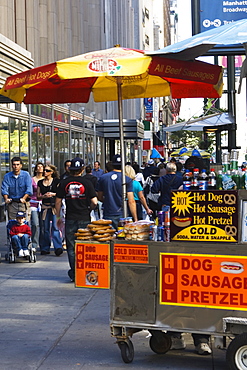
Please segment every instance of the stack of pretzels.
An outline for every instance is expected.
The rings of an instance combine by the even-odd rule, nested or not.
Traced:
[[[110,220],[99,219],[101,220],[92,221],[92,223],[87,226],[90,230],[90,231],[94,233],[93,238],[95,240],[101,242],[112,240],[116,231],[116,230],[112,228],[112,221]]]
[[[113,221],[109,220],[99,219],[101,220],[92,221],[92,223],[88,224],[86,229],[78,229],[76,233],[75,232],[76,239],[81,240],[92,240],[102,242],[109,241],[113,239],[116,231],[112,226],[112,222]]]

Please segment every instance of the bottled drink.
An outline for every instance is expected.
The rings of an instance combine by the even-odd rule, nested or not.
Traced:
[[[216,177],[215,170],[212,168],[210,171],[208,179],[208,190],[212,190],[216,189]]]
[[[241,188],[240,181],[240,176],[238,170],[233,170],[232,173],[232,179],[235,183],[234,189],[237,190],[235,189],[239,189]]]
[[[158,211],[158,226],[164,226],[164,212],[162,211]]]
[[[224,189],[223,188],[222,183],[222,175],[223,177],[222,172],[222,170],[220,170],[219,169],[218,174],[216,178],[216,188],[220,190]]]
[[[125,220],[124,218],[120,218],[117,229],[117,239],[124,239],[125,237],[124,228],[125,224]]]
[[[207,190],[208,186],[208,177],[205,169],[202,169],[201,174],[200,172],[198,180],[199,184],[199,190]]]
[[[243,168],[242,171],[241,186],[242,189],[246,189],[247,191],[247,172],[246,168]]]
[[[188,169],[186,169],[185,174],[183,176],[183,190],[190,190],[191,186],[191,174]]]
[[[235,188],[236,184],[232,179],[231,172],[229,169],[222,177],[222,185],[224,190],[228,190],[233,189]]]
[[[194,169],[191,180],[190,190],[198,190],[199,188],[198,180],[199,174],[199,169]]]
[[[241,179],[241,189],[245,189],[245,175],[246,169],[244,168],[242,168]]]
[[[198,180],[199,172],[199,168],[194,168],[193,172],[194,178],[195,176]]]

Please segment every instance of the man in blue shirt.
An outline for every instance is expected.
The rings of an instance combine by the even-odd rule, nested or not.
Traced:
[[[1,188],[2,195],[7,206],[8,214],[8,219],[14,219],[17,212],[19,211],[26,212],[27,216],[30,216],[30,209],[29,198],[32,194],[32,181],[31,177],[27,171],[22,171],[22,161],[20,157],[15,157],[11,159],[12,167],[12,171],[8,173],[4,176]]]
[[[104,172],[100,167],[100,163],[99,161],[95,161],[94,164],[94,170],[93,168],[92,173],[99,181],[99,179],[104,173]]]
[[[104,219],[108,219],[112,220],[113,227],[117,228],[118,223],[119,219],[123,217],[122,190],[122,182],[121,163],[121,159],[120,155],[114,155],[112,162],[114,169],[111,171],[105,174],[99,179],[97,187],[98,193],[98,199],[103,202],[103,215]],[[133,191],[132,180],[126,175],[126,182],[127,196],[129,208],[133,218],[133,221],[137,221],[136,206]]]

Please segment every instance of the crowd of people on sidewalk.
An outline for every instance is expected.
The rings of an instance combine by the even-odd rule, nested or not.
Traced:
[[[22,171],[22,161],[20,157],[15,157],[11,159],[12,170],[5,175],[2,184],[2,193],[7,209],[8,219],[16,219],[17,223],[10,234],[20,256],[27,256],[27,238],[32,237],[33,248],[40,249],[41,255],[49,255],[53,244],[55,256],[59,256],[64,252],[63,239],[65,239],[69,265],[68,275],[71,281],[75,281],[75,234],[79,228],[86,228],[94,216],[97,219],[102,218],[112,221],[112,225],[116,230],[120,218],[124,216],[123,206],[122,167],[121,156],[117,154],[105,166],[105,171],[101,169],[98,160],[94,164],[94,168],[90,165],[85,166],[83,159],[77,157],[64,163],[65,172],[59,177],[57,169],[54,165],[39,162],[34,166],[33,177],[26,171]],[[173,160],[167,163],[161,162],[156,163],[152,158],[140,168],[136,162],[132,163],[128,162],[124,164],[126,179],[126,194],[128,213],[134,221],[145,219],[156,218],[158,211],[166,211],[170,209],[170,190],[182,188],[183,181],[182,176],[182,164]],[[209,336],[193,335],[197,353],[202,354],[208,354],[212,352],[208,345]],[[186,348],[182,336],[169,331],[172,338],[172,349],[179,349]]]

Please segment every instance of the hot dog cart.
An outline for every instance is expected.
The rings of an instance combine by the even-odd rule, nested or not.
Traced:
[[[224,346],[226,337],[231,337],[232,341],[227,349],[227,364],[230,369],[247,369],[247,194],[247,190],[211,191],[178,191],[171,193],[170,242],[157,242],[150,240],[141,241],[131,240],[115,240],[111,242],[111,304],[110,321],[111,333],[117,340],[123,361],[127,363],[132,362],[134,355],[134,347],[130,338],[135,333],[144,329],[150,332],[150,348],[157,353],[165,353],[171,348],[171,340],[166,331],[207,334],[221,339]]]

